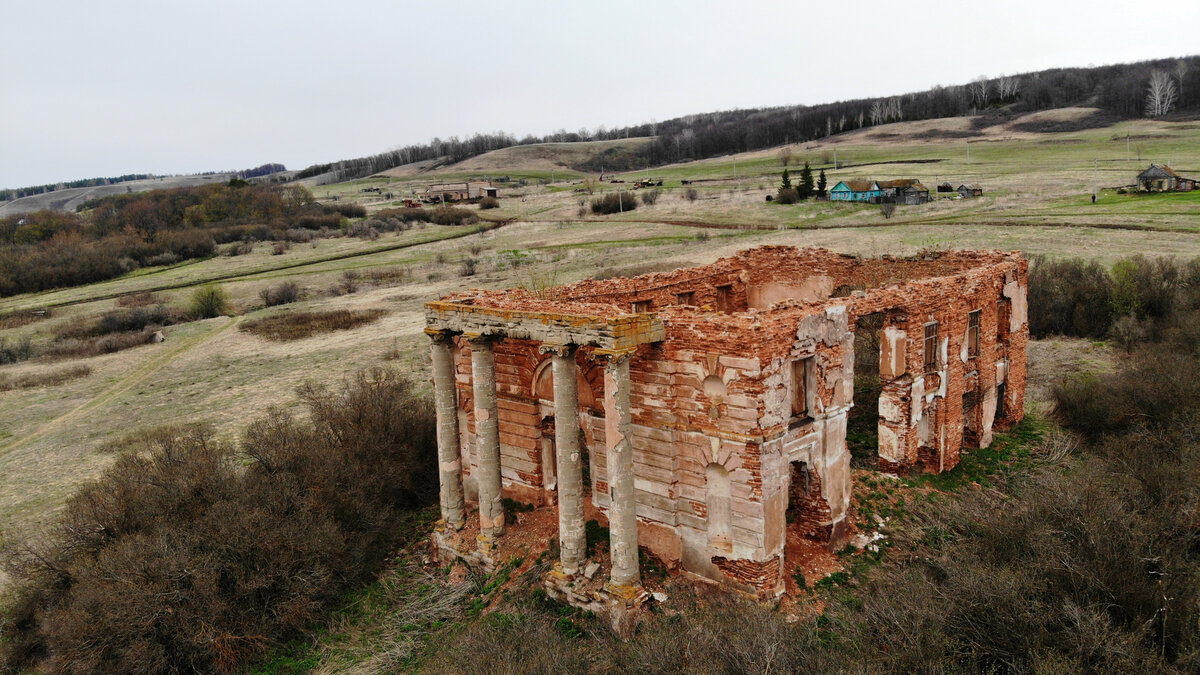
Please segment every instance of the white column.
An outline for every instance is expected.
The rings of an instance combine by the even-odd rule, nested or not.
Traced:
[[[609,517],[611,561],[610,585],[618,588],[639,585],[638,539],[634,477],[630,393],[629,353],[605,355],[604,389],[605,431],[610,498]]]
[[[553,381],[555,412],[555,436],[560,552],[560,561],[563,573],[578,574],[586,557],[586,545],[581,454],[579,442],[577,372],[574,345],[543,345],[541,350],[552,353]]]
[[[491,336],[468,336],[471,345],[476,443],[479,465],[478,491],[479,495],[480,530],[480,545],[484,548],[490,547],[494,538],[504,534],[504,511],[502,502],[498,414],[497,408],[493,343],[495,339]]]
[[[430,333],[437,431],[441,516],[442,524],[457,530],[465,526],[465,515],[461,465],[460,441],[453,355],[453,334],[443,331]]]

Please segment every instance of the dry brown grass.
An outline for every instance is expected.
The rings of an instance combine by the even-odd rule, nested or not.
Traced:
[[[39,387],[56,386],[72,380],[91,375],[92,369],[84,364],[71,367],[44,372],[27,373],[13,377],[0,375],[0,392],[21,389],[29,389]]]
[[[240,329],[268,340],[281,341],[300,340],[320,334],[341,330],[349,330],[372,323],[388,312],[382,309],[369,309],[365,310],[336,310],[287,313],[241,323]]]

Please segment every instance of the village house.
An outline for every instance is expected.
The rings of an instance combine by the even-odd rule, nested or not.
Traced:
[[[1141,191],[1152,192],[1183,191],[1190,191],[1196,189],[1196,180],[1180,176],[1168,166],[1151,164],[1147,169],[1139,173],[1136,178],[1137,189]]]
[[[970,185],[960,184],[956,190],[960,197],[978,197],[983,196],[983,188],[977,184]]]
[[[829,192],[831,201],[851,201],[868,202],[875,198],[879,198],[884,194],[883,190],[876,181],[866,180],[851,180],[847,181],[839,181]]]
[[[879,467],[893,472],[943,472],[959,464],[961,453],[989,446],[995,431],[1023,418],[1028,333],[1026,299],[1028,264],[1018,253],[955,250],[910,258],[856,258],[821,249],[761,246],[704,266],[630,278],[588,280],[537,293],[523,289],[469,290],[426,304],[426,332],[431,340],[441,488],[437,549],[486,563],[507,529],[502,498],[556,510],[560,559],[545,582],[554,597],[589,608],[606,598],[617,606],[631,606],[640,586],[639,548],[674,568],[765,599],[784,592],[784,561],[793,542],[809,541],[836,551],[850,536],[851,471],[845,431],[854,400],[855,330],[877,330],[879,350],[867,356],[883,383],[879,400],[858,402],[877,419]],[[610,560],[589,559],[584,529],[589,518],[608,526]],[[579,590],[595,574],[608,582],[592,591]]]
[[[830,190],[830,199],[836,201],[857,201],[875,203],[923,204],[929,201],[929,190],[922,185],[918,179],[896,179],[884,181],[859,180],[841,181]]]
[[[431,203],[440,202],[451,202],[464,201],[486,197],[498,197],[498,190],[489,183],[463,182],[459,183],[446,183],[429,185],[426,189],[424,195],[424,200]]]

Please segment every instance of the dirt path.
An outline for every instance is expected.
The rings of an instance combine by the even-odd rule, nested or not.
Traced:
[[[206,332],[179,340],[169,348],[131,371],[122,379],[90,400],[62,415],[48,422],[35,431],[22,437],[14,439],[0,446],[0,459],[25,445],[41,438],[48,434],[102,406],[141,383],[182,354],[217,336],[240,322],[242,317],[233,318],[223,317],[224,321]]]

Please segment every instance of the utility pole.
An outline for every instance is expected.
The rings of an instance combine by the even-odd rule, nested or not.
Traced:
[[[619,213],[623,215],[623,199],[620,187],[618,190]]]
[[[966,140],[967,152],[967,157],[966,159],[967,163],[970,163],[970,142]]]

